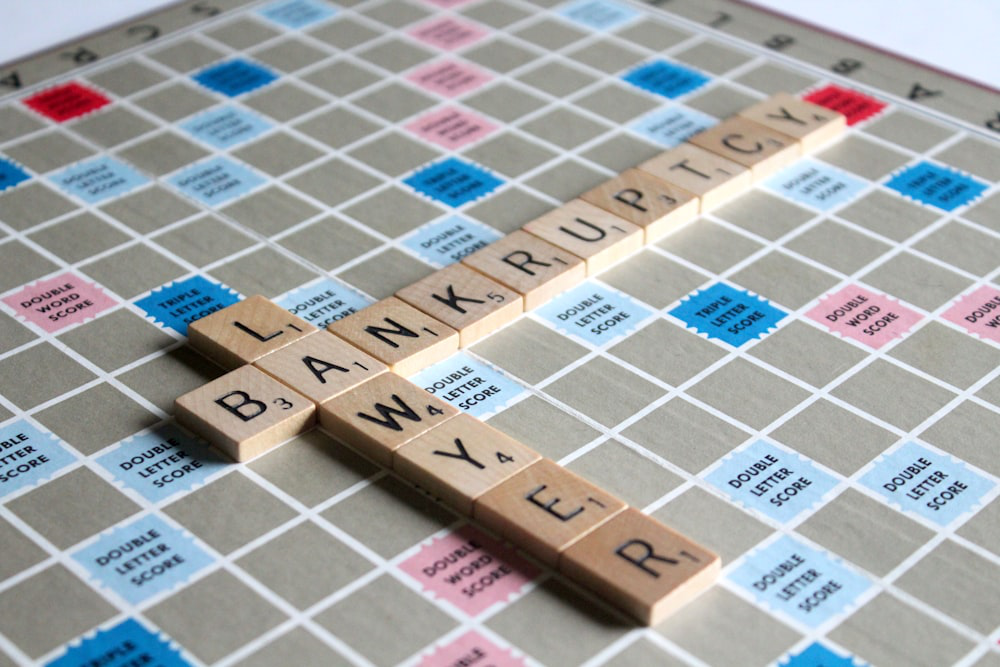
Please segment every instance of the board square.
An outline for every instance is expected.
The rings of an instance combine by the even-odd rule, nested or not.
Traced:
[[[459,261],[466,256],[500,239],[501,235],[491,227],[457,216],[450,216],[430,224],[422,226],[402,242],[425,261],[436,266],[445,266]]]
[[[855,199],[859,193],[868,187],[868,183],[843,171],[820,162],[806,158],[797,160],[795,164],[784,169],[764,183],[765,187],[796,202],[825,211],[838,207]]]
[[[410,81],[430,92],[446,97],[456,97],[476,89],[489,82],[493,77],[481,69],[463,61],[455,60],[444,60],[424,65],[411,72],[405,77]]]
[[[456,150],[484,138],[497,130],[498,126],[479,115],[457,107],[445,107],[419,117],[409,123],[405,127],[419,137],[427,141],[441,146],[449,150]]]
[[[480,167],[452,157],[423,168],[403,181],[415,190],[435,200],[456,208],[490,193],[503,184],[501,180]]]
[[[931,522],[943,525],[947,525],[979,503],[985,494],[989,493],[995,484],[972,469],[964,462],[947,454],[940,454],[914,442],[907,442],[901,447],[877,460],[873,468],[860,478],[861,483],[881,496],[894,507],[914,513]]]
[[[30,178],[29,174],[12,161],[5,159],[0,159],[0,192],[13,187]]]
[[[119,525],[109,532],[101,535],[99,539],[74,553],[73,558],[104,588],[109,589],[132,604],[138,604],[162,592],[177,588],[213,562],[211,556],[180,529],[171,526],[158,516],[150,514],[124,525]]]
[[[3,485],[0,489],[0,499],[50,478],[65,467],[75,462],[75,457],[66,449],[60,445],[54,436],[39,429],[28,420],[16,420],[0,429],[0,443],[3,443],[3,461],[0,465],[0,476],[3,480]]]
[[[507,601],[520,593],[540,572],[511,548],[472,526],[466,525],[454,532],[432,539],[411,556],[399,563],[398,567],[421,585],[422,589],[435,598],[447,601],[473,618],[498,603]],[[468,575],[469,567],[474,574],[480,567],[475,563],[485,563],[490,569],[492,580],[488,586],[477,584],[476,575]]]
[[[188,325],[196,320],[222,309],[239,301],[239,295],[234,291],[216,283],[211,282],[200,274],[187,279],[171,283],[155,289],[147,296],[134,303],[159,325],[173,330],[182,335],[187,335]]]
[[[0,621],[0,631],[16,646],[37,661],[46,653],[101,624],[116,614],[116,608],[62,564],[55,564],[35,573],[0,593],[0,603],[6,611]],[[34,622],[41,614],[47,617],[46,632],[38,632]]]
[[[488,31],[470,22],[448,17],[432,19],[413,28],[407,32],[414,38],[439,50],[450,51],[463,48],[480,40],[487,35]]]
[[[1000,343],[1000,290],[991,286],[984,285],[970,293],[963,296],[950,308],[942,314],[943,318],[965,328],[970,334],[974,334],[984,339],[993,340]]]
[[[950,212],[975,200],[987,189],[989,185],[956,170],[940,166],[924,161],[906,168],[891,178],[885,185],[889,188],[916,201]]]
[[[144,611],[144,616],[203,662],[212,663],[245,644],[249,640],[267,632],[286,620],[287,616],[259,594],[224,568],[209,574],[173,595],[158,602]],[[211,626],[193,619],[215,618]]]
[[[262,66],[244,59],[236,59],[209,67],[193,75],[192,78],[206,88],[229,97],[235,97],[267,85],[278,78],[277,74]]]
[[[233,107],[221,107],[198,115],[182,123],[181,127],[193,136],[210,145],[222,149],[230,148],[250,140],[269,129],[272,125],[255,114]]]
[[[706,480],[733,500],[780,523],[786,523],[821,503],[823,496],[837,484],[837,479],[816,467],[811,461],[800,455],[784,451],[765,441],[759,440],[723,459],[719,466],[705,476]]]
[[[728,576],[731,580],[768,606],[809,627],[815,627],[843,612],[871,587],[872,583],[869,579],[847,567],[827,553],[814,549],[791,537],[784,536],[765,547],[757,550],[737,569]]]
[[[148,182],[148,178],[129,165],[109,157],[99,157],[92,160],[74,165],[49,177],[52,182],[69,194],[77,196],[86,203],[95,204],[128,192]]]
[[[123,664],[118,659],[125,661],[132,660],[148,661],[164,667],[184,667],[188,664],[181,656],[178,650],[170,645],[169,641],[157,632],[149,630],[134,619],[130,618],[106,630],[98,629],[94,634],[88,633],[83,639],[71,644],[62,655],[48,663],[48,667],[73,667],[89,660],[96,655],[115,656],[114,662],[108,662],[108,667],[118,667]]]
[[[171,177],[168,181],[184,194],[207,206],[215,207],[251,191],[265,182],[264,178],[256,174],[246,167],[226,157],[217,157],[183,170]]]
[[[547,321],[555,328],[565,334],[579,337],[596,347],[604,346],[630,334],[640,327],[653,312],[632,298],[595,282],[588,281],[557,297],[535,311],[536,315]]]
[[[284,27],[298,30],[335,16],[338,10],[325,3],[314,0],[282,0],[270,4],[259,10],[260,15]]]
[[[696,331],[734,346],[739,347],[748,342],[764,336],[786,316],[785,312],[769,303],[766,299],[723,283],[717,283],[705,289],[699,290],[683,299],[679,305],[670,311],[670,315],[679,319]]]
[[[419,664],[419,667],[432,667],[443,664],[456,664],[472,655],[476,659],[482,659],[489,660],[488,664],[497,667],[525,667],[524,658],[514,657],[509,649],[503,649],[474,630],[470,630],[447,644],[436,647],[432,653],[426,654]],[[467,0],[429,0],[435,4],[444,5],[448,3],[463,2]]]
[[[668,148],[676,146],[690,137],[711,127],[717,123],[716,119],[706,114],[679,105],[656,110],[642,117],[629,126],[632,130]]]
[[[841,336],[855,340],[875,349],[879,349],[895,339],[902,337],[923,318],[919,313],[884,295],[877,294],[858,285],[850,285],[824,296],[815,307],[806,312],[806,316]]]
[[[38,487],[7,503],[7,508],[20,519],[59,548],[65,549],[104,530],[137,513],[141,508],[120,491],[87,468],[77,468],[47,484]],[[99,514],[89,510],[95,505],[103,508]]]
[[[876,115],[886,107],[885,103],[867,95],[835,85],[830,85],[814,91],[803,97],[805,101],[837,111],[845,116],[849,127]]]
[[[657,60],[637,67],[623,76],[624,80],[639,88],[670,99],[674,99],[695,91],[707,83],[710,79],[696,70],[680,65],[661,60]]]
[[[116,304],[115,300],[110,297],[97,285],[80,277],[74,273],[66,273],[26,286],[21,290],[5,297],[3,301],[19,315],[49,333],[53,333],[96,316]]]
[[[563,8],[560,13],[567,18],[585,27],[599,31],[616,29],[638,16],[638,12],[626,5],[610,0],[579,0]]]
[[[237,560],[238,565],[300,610],[312,606],[335,591],[365,575],[373,566],[368,560],[315,523],[306,520],[257,547]],[[274,568],[272,564],[276,559],[282,561],[283,568]]]
[[[929,529],[861,492],[849,488],[828,503],[796,528],[797,532],[878,576],[885,576],[930,539],[933,533]],[[876,550],[871,547],[885,531],[891,531],[898,538]]]
[[[111,103],[110,99],[99,92],[76,82],[71,82],[52,87],[24,99],[23,103],[30,108],[40,114],[60,123],[84,115]]]

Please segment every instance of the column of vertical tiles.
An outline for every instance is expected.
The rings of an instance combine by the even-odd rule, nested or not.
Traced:
[[[474,518],[547,564],[555,568],[560,553],[591,530],[625,509],[624,502],[550,460],[542,458],[476,499],[473,509]]]
[[[463,514],[471,515],[474,501],[488,491],[542,458],[537,452],[471,416],[460,414],[397,449],[393,456],[393,468],[399,475],[424,488]]]
[[[420,387],[391,372],[385,372],[326,402],[319,409],[319,424],[333,436],[356,449],[381,465],[391,468],[394,451],[422,434],[454,417],[459,413],[458,409],[430,394]]]

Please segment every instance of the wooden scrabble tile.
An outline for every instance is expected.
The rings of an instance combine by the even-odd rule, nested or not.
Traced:
[[[566,204],[524,225],[524,230],[585,260],[588,275],[595,275],[643,246],[644,237],[642,229],[622,218],[581,199],[574,199]]]
[[[256,361],[254,365],[305,396],[318,405],[388,369],[386,365],[347,342],[325,331],[320,331],[283,348]]]
[[[459,414],[458,409],[439,399],[395,373],[385,372],[324,403],[319,410],[319,424],[332,435],[385,467],[391,467],[393,451],[420,435]]]
[[[463,348],[516,319],[523,311],[523,298],[512,290],[461,264],[453,264],[398,291],[396,296],[411,305],[428,314],[459,332],[459,346]]]
[[[628,169],[616,177],[594,188],[580,197],[584,200],[631,222],[644,229],[644,243],[651,243],[696,217],[699,211],[699,200],[697,196],[675,185],[654,177],[638,169]]]
[[[316,407],[312,401],[251,365],[245,365],[176,399],[174,407],[175,417],[180,424],[212,443],[237,461],[247,461],[315,425]]]
[[[720,570],[720,560],[718,556],[635,509],[629,508],[599,526],[560,554],[558,567],[564,574],[630,614],[647,625],[654,625],[709,587],[716,579]]]
[[[521,230],[517,230],[462,260],[463,264],[512,289],[524,297],[524,310],[531,310],[545,303],[557,294],[576,285],[586,277],[586,268],[583,260],[576,256]]]
[[[736,196],[745,192],[752,185],[752,177],[749,169],[709,151],[689,143],[683,143],[678,146],[655,157],[639,165],[638,169],[662,180],[666,181],[698,196],[700,201],[699,212],[705,212]]]
[[[410,375],[446,358],[458,350],[459,338],[457,331],[395,297],[388,297],[329,325],[327,330],[387,364],[393,372],[403,375]]]
[[[472,515],[473,501],[484,493],[541,458],[539,454],[525,445],[467,414],[460,414],[441,425],[432,429],[396,450],[393,457],[393,469],[402,477],[425,488],[455,509],[467,515]]]
[[[793,137],[739,116],[734,116],[714,126],[691,137],[687,141],[750,169],[752,173],[754,182],[760,181],[782,168],[791,164],[801,156],[802,148],[798,141]]]
[[[197,350],[226,368],[234,368],[257,360],[268,354],[317,331],[316,327],[295,316],[263,296],[257,294],[196,321],[188,326],[189,343]]]
[[[555,567],[560,553],[593,529],[626,508],[625,503],[548,459],[543,458],[487,492],[474,502],[473,515],[479,521],[548,565]]]
[[[768,99],[741,111],[737,115],[792,137],[798,140],[804,153],[810,152],[844,132],[846,128],[846,117],[839,112],[807,102],[786,93],[778,93]]]

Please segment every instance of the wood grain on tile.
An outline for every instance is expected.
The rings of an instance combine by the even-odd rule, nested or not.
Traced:
[[[319,424],[332,435],[385,467],[390,467],[394,450],[427,431],[457,415],[458,409],[430,394],[420,387],[393,372],[386,372],[324,403],[319,410]]]
[[[518,318],[523,313],[523,299],[518,293],[461,264],[453,264],[397,292],[396,296],[410,305],[422,311],[459,332],[459,347],[465,347]]]
[[[629,169],[582,195],[581,199],[610,212],[642,228],[644,232],[644,244],[652,243],[682,225],[694,219],[699,213],[699,200],[697,196],[673,184],[666,182],[638,169]]]
[[[316,407],[312,401],[251,365],[246,365],[177,398],[174,407],[175,417],[179,423],[210,442],[237,461],[246,461],[268,450],[286,440],[313,427],[315,423]]]
[[[804,101],[786,93],[779,93],[738,113],[739,116],[792,137],[798,140],[804,153],[811,152],[840,135],[846,130],[846,117],[839,112]]]
[[[190,345],[225,368],[231,369],[257,360],[268,354],[317,331],[316,327],[295,316],[263,296],[256,295],[197,320],[189,325],[188,333]]]
[[[255,366],[319,404],[370,379],[376,375],[389,370],[386,365],[362,351],[355,346],[325,331],[321,331],[295,342],[254,362]]]
[[[586,534],[624,509],[627,504],[548,459],[543,458],[487,492],[475,501],[473,511],[474,517],[483,524],[524,549],[536,558],[554,567],[560,553]]]
[[[522,230],[517,230],[462,260],[463,264],[512,289],[523,297],[525,310],[531,310],[544,304],[557,294],[574,286],[586,277],[586,268],[582,259],[560,248],[542,240]]]
[[[469,415],[460,414],[395,450],[392,468],[404,478],[423,487],[459,512],[471,516],[474,500],[495,486],[541,458],[534,450]]]
[[[638,169],[699,196],[699,212],[705,212],[745,192],[753,184],[750,170],[737,163],[704,149],[689,143],[684,143],[639,165]]]
[[[427,314],[394,297],[388,297],[327,326],[329,332],[347,341],[388,365],[393,372],[403,375],[410,375],[446,358],[458,349],[459,339],[458,332]]]
[[[639,249],[643,245],[644,236],[641,228],[606,210],[580,199],[575,199],[562,206],[524,225],[524,230],[583,259],[586,264],[588,276],[598,273]]]
[[[739,116],[735,116],[689,138],[688,142],[717,154],[750,169],[752,173],[754,183],[763,180],[782,168],[795,162],[802,154],[802,148],[799,142],[793,137]]]
[[[720,570],[720,560],[717,555],[634,508],[629,508],[602,524],[561,553],[558,567],[566,575],[647,625],[654,625],[698,595],[715,581]]]

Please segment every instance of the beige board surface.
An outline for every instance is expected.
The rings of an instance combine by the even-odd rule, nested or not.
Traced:
[[[473,511],[475,519],[517,545],[544,563],[555,567],[560,553],[591,530],[626,508],[624,502],[548,459],[543,458],[487,492],[475,501]]]
[[[542,305],[559,293],[576,285],[586,277],[586,268],[582,259],[562,249],[521,230],[517,230],[462,260],[463,264],[514,290],[523,297],[525,310],[531,310]]]
[[[644,242],[643,230],[619,216],[581,199],[574,199],[562,206],[524,225],[524,230],[583,259],[586,264],[588,277],[600,272],[641,248]]]
[[[795,162],[802,154],[801,144],[793,137],[739,116],[735,116],[689,138],[688,142],[717,154],[750,169],[755,183],[763,180],[782,168]]]
[[[683,143],[678,146],[652,158],[639,165],[638,169],[660,179],[675,185],[698,196],[700,201],[699,212],[706,212],[745,192],[753,184],[750,170],[737,163],[690,143]]]
[[[398,298],[458,331],[459,335],[459,346],[464,348],[518,318],[523,311],[523,299],[518,293],[461,264],[453,264],[396,292]]]
[[[196,349],[225,368],[230,369],[253,362],[268,354],[317,331],[316,327],[295,316],[263,296],[255,295],[194,322],[188,328],[189,343]]]
[[[395,297],[388,297],[327,326],[329,332],[347,341],[388,365],[393,372],[403,375],[410,375],[446,358],[458,349],[459,339],[458,332],[434,318]]]
[[[798,140],[804,153],[809,153],[838,136],[846,130],[846,117],[839,112],[804,101],[786,93],[779,93],[738,113],[739,116],[792,137]]]
[[[430,394],[420,387],[393,372],[386,372],[323,404],[319,410],[319,424],[332,435],[385,467],[391,467],[393,451],[432,428],[441,424],[459,413],[458,409]]]
[[[290,438],[315,426],[316,406],[312,401],[253,366],[246,365],[177,398],[174,405],[175,417],[179,423],[209,441],[237,461],[246,461],[259,455]]]
[[[388,366],[349,343],[324,330],[297,341],[256,361],[254,365],[313,401],[318,405],[388,370]]]
[[[559,569],[566,575],[647,625],[654,625],[684,605],[712,584],[717,578],[721,565],[717,555],[634,508],[629,508],[602,524],[560,554]]]
[[[466,414],[460,414],[409,442],[395,451],[393,457],[393,469],[404,478],[424,488],[458,511],[471,516],[474,500],[489,490],[541,458],[540,454],[509,436]]]
[[[632,168],[581,195],[581,199],[610,212],[644,229],[644,243],[651,243],[696,217],[699,211],[699,198],[692,193],[640,170]]]

